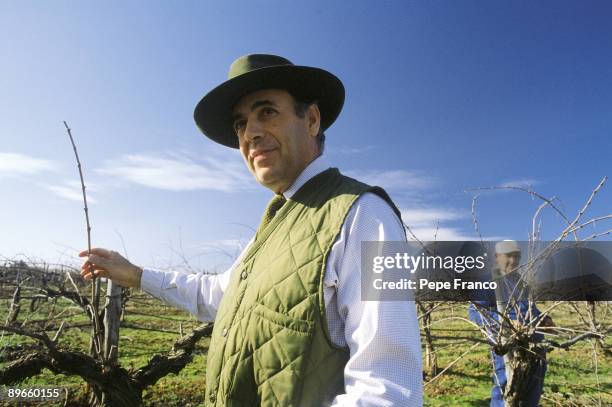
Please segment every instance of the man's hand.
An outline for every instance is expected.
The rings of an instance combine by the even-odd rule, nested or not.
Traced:
[[[81,267],[81,274],[86,281],[96,276],[109,278],[123,287],[131,287],[140,288],[140,281],[143,269],[131,263],[117,252],[100,248],[95,248],[91,250],[91,254],[86,250],[79,253],[79,257],[88,257]]]

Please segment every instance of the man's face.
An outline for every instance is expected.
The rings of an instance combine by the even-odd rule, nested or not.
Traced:
[[[317,105],[310,105],[303,118],[296,115],[294,98],[285,90],[275,89],[264,89],[244,96],[233,109],[233,127],[239,141],[239,148],[249,170],[261,184],[277,193],[281,193],[288,189],[303,170],[318,154],[316,138],[320,123],[320,114]]]
[[[520,252],[513,252],[505,254],[496,254],[496,261],[502,275],[505,275],[511,272],[516,270],[520,263],[521,256]]]

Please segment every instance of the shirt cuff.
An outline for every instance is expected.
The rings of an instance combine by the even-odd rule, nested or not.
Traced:
[[[161,299],[161,291],[162,287],[165,277],[165,272],[153,269],[143,268],[143,271],[141,275],[140,287],[142,290],[159,299]]]

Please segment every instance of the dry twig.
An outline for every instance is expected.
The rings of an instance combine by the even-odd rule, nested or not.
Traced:
[[[98,314],[99,302],[99,293],[100,289],[99,284],[99,279],[95,278],[95,275],[91,269],[93,278],[92,281],[92,290],[91,294],[92,298],[91,305],[91,313],[94,333],[93,334],[92,341],[95,353],[102,361],[104,357],[102,350],[102,331]],[[87,242],[88,246],[88,253],[91,253],[91,227],[89,218],[89,214],[87,202],[86,189],[83,176],[82,167],[70,127],[67,124],[65,120],[64,124],[70,139],[76,159],[81,183],[84,205],[84,209],[86,220]]]

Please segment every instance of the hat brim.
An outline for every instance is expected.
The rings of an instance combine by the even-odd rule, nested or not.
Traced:
[[[214,141],[223,145],[234,148],[239,148],[238,140],[232,127],[232,109],[242,97],[259,90],[275,88],[286,90],[300,100],[317,102],[321,113],[321,125],[324,131],[331,126],[338,116],[344,103],[345,91],[342,82],[334,75],[329,72],[319,68],[302,66],[284,65],[268,67],[253,70],[226,81],[212,90],[201,99],[194,111],[194,119],[199,129],[208,137]]]

